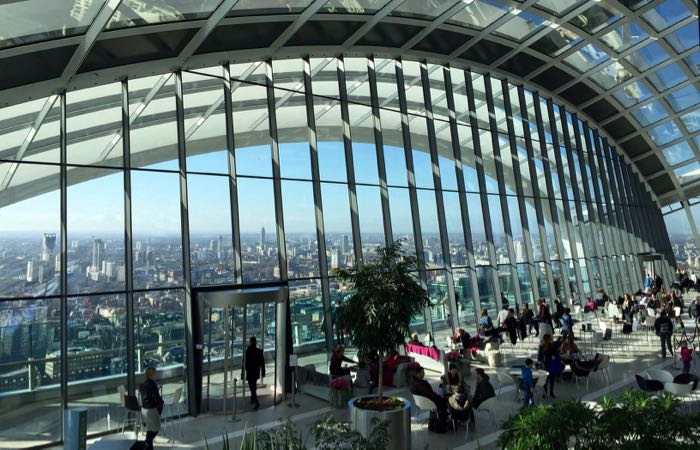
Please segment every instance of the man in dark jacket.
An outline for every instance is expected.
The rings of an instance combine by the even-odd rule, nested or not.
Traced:
[[[471,402],[471,406],[475,409],[486,400],[496,396],[495,391],[489,380],[489,377],[482,368],[477,368],[475,371],[477,384]]]
[[[250,390],[250,402],[254,405],[254,409],[258,409],[260,405],[257,395],[257,380],[265,377],[265,365],[263,351],[256,346],[256,337],[250,337],[250,343],[245,352],[245,377],[248,383]]]
[[[154,450],[153,442],[160,429],[161,414],[164,406],[164,402],[160,394],[158,385],[155,383],[156,371],[155,367],[148,367],[145,372],[145,380],[139,387],[139,393],[141,397],[142,409],[142,416],[146,426],[146,434],[145,441],[147,450]]]
[[[673,352],[671,342],[671,337],[673,333],[673,321],[668,316],[667,311],[662,310],[659,317],[656,320],[654,324],[656,335],[660,337],[662,350],[662,358],[666,360],[666,348],[671,354],[673,357]]]
[[[689,307],[688,312],[691,319],[692,320],[696,323],[700,320],[700,297],[698,297]]]
[[[414,377],[414,382],[410,389],[411,393],[415,395],[425,397],[431,400],[437,407],[438,416],[439,420],[445,423],[447,419],[447,405],[445,399],[436,393],[434,391],[429,383],[424,379],[425,373],[423,367],[418,367],[415,372]]]

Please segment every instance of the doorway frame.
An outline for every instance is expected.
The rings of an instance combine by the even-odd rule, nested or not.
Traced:
[[[276,388],[283,401],[288,389],[287,379],[291,369],[288,367],[289,357],[293,350],[289,330],[291,322],[291,315],[289,305],[289,290],[287,281],[232,285],[223,285],[200,287],[192,289],[192,299],[190,312],[192,319],[192,326],[187,341],[187,350],[193,369],[187,372],[192,375],[187,379],[188,397],[188,413],[193,416],[199,415],[202,411],[202,376],[204,372],[204,327],[205,307],[243,307],[254,304],[264,304],[275,303],[275,333],[276,337],[275,348],[275,380]]]

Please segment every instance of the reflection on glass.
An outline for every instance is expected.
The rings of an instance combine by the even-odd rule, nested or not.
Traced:
[[[0,39],[0,48],[12,47],[36,42],[67,37],[85,33],[105,1],[85,2],[77,3],[73,0],[56,0],[49,2],[38,0],[29,0],[18,2],[4,2],[0,6],[0,30],[4,30]]]
[[[454,0],[431,0],[429,3],[424,0],[407,0],[400,4],[391,14],[399,16],[414,17],[428,19],[432,19],[438,17],[449,8],[455,4]]]
[[[392,226],[393,240],[404,239],[404,250],[408,253],[415,253],[415,245],[409,195],[408,189],[404,188],[392,188],[388,188],[391,222]]]
[[[67,196],[68,214],[67,218],[68,224],[68,290],[71,294],[95,292],[123,291],[125,285],[124,240],[124,227],[123,172],[102,169],[76,168],[68,172],[68,185]]]
[[[8,187],[0,190],[0,245],[4,250],[0,255],[0,264],[4,267],[0,273],[0,298],[23,297],[41,297],[59,294],[60,262],[60,212],[59,167],[53,166],[19,164]],[[11,163],[0,163],[0,180],[8,179],[15,164]],[[25,184],[27,181],[42,185],[44,193],[37,195]]]
[[[661,69],[651,74],[647,75],[647,79],[653,84],[656,89],[660,92],[664,91],[688,79],[687,77],[676,63],[672,63]]]
[[[183,281],[182,249],[180,215],[179,176],[174,173],[164,173],[132,171],[132,194],[133,264],[134,287],[138,289],[179,286]]]
[[[444,262],[437,213],[436,199],[434,191],[430,190],[418,189],[417,194],[421,230],[423,241],[423,256],[427,267],[444,267]]]
[[[657,101],[653,101],[631,111],[632,115],[644,126],[654,123],[667,117],[668,113],[664,109],[662,105]]]
[[[594,80],[598,84],[605,89],[609,89],[633,77],[633,76],[623,65],[618,62],[613,62],[597,72],[591,74],[590,78]]]
[[[333,183],[321,183],[322,202],[324,206],[324,228],[326,244],[326,255],[329,269],[346,267],[350,267],[354,265],[354,246],[352,236],[349,199],[346,186]]]
[[[311,0],[243,0],[237,2],[227,16],[234,16],[255,14],[256,15],[297,13],[303,11],[311,2]]]
[[[527,303],[534,306],[534,293],[532,287],[532,283],[530,277],[530,272],[527,264],[517,264],[517,274],[520,290],[520,294],[521,298],[519,303]]]
[[[481,309],[486,309],[489,313],[493,314],[497,309],[496,297],[494,287],[494,280],[492,272],[494,269],[487,266],[477,266],[476,271],[478,288],[480,300],[480,305]]]
[[[625,59],[634,67],[641,72],[645,71],[668,59],[669,57],[665,50],[656,42],[651,42],[640,49],[626,56]]]
[[[191,278],[193,286],[235,283],[233,264],[234,259],[233,252],[229,183],[228,177],[200,175],[188,175],[188,205],[190,236],[190,250]],[[218,206],[212,209],[212,203]]]
[[[675,112],[678,112],[700,103],[700,93],[696,87],[692,84],[668,94],[669,95],[665,97]]]
[[[645,86],[640,81],[635,81],[614,92],[613,95],[626,109],[650,97],[652,95]]]
[[[580,72],[586,72],[609,58],[605,52],[592,44],[587,44],[586,46],[574,53],[564,58],[564,62],[572,66]]]
[[[248,283],[273,280],[279,278],[279,266],[277,232],[277,225],[275,215],[275,204],[272,180],[238,177],[239,226],[240,232],[243,282]]]
[[[147,367],[166,368],[183,367],[185,360],[185,333],[184,292],[179,289],[134,293],[135,331],[135,342],[136,350],[133,356],[137,373],[142,373]],[[159,378],[159,383],[164,384],[171,382],[180,384],[184,382],[182,372],[174,370],[174,379]]]
[[[376,250],[378,246],[383,246],[385,243],[382,208],[379,187],[371,186],[357,186],[357,192],[358,212],[361,236],[362,254],[364,259],[371,260],[376,256]]]
[[[339,13],[362,14],[373,14],[383,7],[389,0],[356,0],[352,2],[348,2],[343,0],[330,0],[322,7],[321,12],[326,13]]]
[[[477,1],[466,4],[465,9],[459,12],[450,18],[447,22],[480,30],[489,25],[508,12],[508,8],[498,3],[487,0]]]
[[[651,129],[647,131],[656,145],[662,145],[682,137],[681,133],[674,121],[670,121]]]
[[[665,0],[651,10],[643,14],[642,17],[657,31],[661,31],[689,16],[690,12],[681,0]]]
[[[496,29],[494,33],[514,40],[518,42],[522,42],[528,37],[536,32],[541,27],[544,22],[544,19],[524,11],[509,20],[503,25]]]
[[[431,304],[430,311],[434,333],[444,330],[449,330],[450,326],[449,320],[450,318],[449,296],[447,290],[447,282],[446,275],[444,270],[430,270],[426,272],[427,282],[427,291]]]
[[[202,0],[194,3],[188,0],[170,0],[166,2],[155,0],[123,0],[112,16],[106,27],[108,29],[115,29],[160,23],[175,22],[207,18],[219,4],[222,0]]]
[[[472,269],[467,268],[453,269],[453,278],[455,294],[459,320],[461,324],[468,324],[470,325],[475,322],[475,307],[473,299],[473,291],[472,285],[474,278]]]
[[[296,351],[299,346],[322,342],[325,340],[324,321],[325,316],[322,299],[320,280],[300,280],[289,282],[289,295],[293,344]],[[331,303],[334,311],[336,305],[342,303],[344,295],[337,285],[337,281],[333,280],[331,284],[336,289],[331,289]]]
[[[619,53],[647,38],[647,34],[633,21],[627,22],[629,23],[624,24],[605,35],[601,37],[601,40],[614,50]]]
[[[591,7],[577,15],[568,22],[582,29],[590,34],[592,34],[609,24],[614,22],[620,19],[621,15],[617,10],[607,5],[600,3],[594,3]]]

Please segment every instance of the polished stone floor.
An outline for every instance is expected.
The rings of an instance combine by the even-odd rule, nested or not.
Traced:
[[[309,447],[313,447],[313,438],[309,436],[308,428],[325,413],[332,414],[340,420],[348,420],[346,409],[331,409],[328,403],[315,398],[300,394],[296,398],[299,408],[288,407],[288,401],[256,411],[247,408],[233,421],[230,416],[209,414],[194,418],[188,417],[176,422],[174,433],[169,424],[157,438],[156,443],[158,449],[181,448],[203,448],[206,441],[212,449],[221,448],[224,433],[228,435],[229,442],[236,448],[246,430],[253,428],[268,429],[279,426],[279,420],[288,417],[298,426]],[[649,368],[659,368],[667,370],[676,375],[681,371],[673,368],[671,359],[661,360],[658,338],[643,331],[637,331],[629,341],[615,334],[613,340],[619,346],[607,347],[604,352],[613,355],[614,360],[609,369],[610,379],[606,380],[599,372],[591,376],[588,390],[584,387],[578,388],[572,383],[557,383],[555,390],[558,399],[542,398],[540,390],[536,398],[536,402],[548,402],[571,398],[594,402],[609,394],[614,394],[627,389],[638,389],[633,375]],[[495,426],[486,413],[477,414],[476,431],[469,434],[469,442],[465,438],[464,429],[458,429],[456,433],[436,434],[428,432],[426,426],[418,422],[412,423],[412,449],[452,449],[497,448],[496,441],[500,434],[501,425],[509,416],[517,414],[520,405],[516,400],[513,385],[502,388],[494,414],[496,421]],[[533,357],[536,353],[537,340],[529,339],[524,343],[518,343],[514,349],[505,347],[506,367],[497,369],[489,368],[485,363],[474,363],[472,367],[483,367],[490,375],[495,388],[499,387],[494,370],[507,371],[507,367],[520,365],[528,356]],[[103,436],[102,441],[133,439],[133,432]],[[439,381],[436,373],[427,372],[427,377],[436,388]],[[406,387],[389,391],[395,395],[410,396]],[[114,447],[105,446],[108,442],[100,442],[95,448],[121,448],[116,441]],[[467,380],[473,389],[475,381],[473,375]],[[595,350],[587,347],[589,352]]]

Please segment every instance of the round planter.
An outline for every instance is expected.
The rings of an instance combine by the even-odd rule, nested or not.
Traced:
[[[362,409],[355,406],[355,401],[362,398],[371,398],[375,396],[363,396],[350,399],[348,403],[352,429],[358,431],[362,436],[366,438],[370,436],[374,428],[373,419],[377,418],[381,421],[388,421],[388,427],[389,441],[386,448],[396,450],[403,450],[411,448],[411,402],[403,398],[404,405],[403,408],[389,411],[377,411]]]

